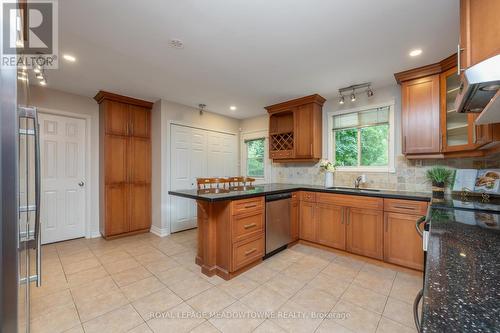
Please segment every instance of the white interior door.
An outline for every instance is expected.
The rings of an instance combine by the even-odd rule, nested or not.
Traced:
[[[85,209],[86,205],[85,182],[86,120],[69,117],[45,114],[39,114],[40,134],[41,162],[41,226],[41,239],[43,244],[76,238],[85,236]]]
[[[170,142],[171,150],[171,190],[192,189],[196,189],[196,178],[203,177],[216,177],[232,176],[236,175],[237,166],[236,163],[237,153],[236,151],[237,139],[236,135],[228,134],[171,124],[171,138]],[[197,223],[197,207],[194,200],[171,196],[170,229],[171,232],[176,232],[196,227]]]

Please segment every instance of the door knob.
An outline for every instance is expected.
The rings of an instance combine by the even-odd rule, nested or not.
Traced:
[[[85,184],[84,181],[80,181],[78,184],[80,187],[84,187]]]

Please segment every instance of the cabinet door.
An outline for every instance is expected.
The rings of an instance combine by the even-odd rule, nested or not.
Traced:
[[[128,198],[128,185],[122,182],[121,184],[105,185],[105,236],[110,236],[117,235],[128,232],[129,230]]]
[[[414,215],[395,213],[385,213],[384,219],[385,224],[384,239],[384,261],[415,269],[422,270],[423,268],[423,257],[422,240],[415,230],[415,224],[420,216]]]
[[[151,144],[149,139],[146,139],[134,137],[129,137],[129,144],[128,163],[129,181],[132,183],[151,183]]]
[[[347,238],[346,247],[348,251],[358,254],[378,259],[383,259],[383,212],[375,210],[352,208],[348,208],[347,219]]]
[[[344,212],[344,208],[340,206],[324,204],[317,204],[316,208],[317,228],[317,242],[320,244],[340,249],[345,250],[345,235]]]
[[[309,240],[307,241],[316,242],[316,226],[314,212],[315,203],[310,202],[306,202],[300,201],[300,218],[299,229],[300,239]]]
[[[439,106],[440,102],[439,83],[439,74],[414,80],[406,81],[402,83],[402,113],[403,147],[403,153],[408,154],[420,154],[439,153],[441,150],[440,137],[440,113]]]
[[[500,2],[497,0],[461,0],[460,7],[460,47],[464,50],[460,52],[461,68],[465,69],[478,63],[488,58],[500,53],[500,21],[497,16],[500,11]]]
[[[290,216],[291,222],[290,230],[291,236],[292,241],[295,241],[299,239],[299,201],[296,199],[292,199],[291,204],[291,212]]]
[[[142,230],[150,228],[151,224],[151,184],[129,184],[129,201],[130,209],[129,207],[130,217],[130,231],[135,231]]]
[[[313,104],[306,105],[300,106],[295,110],[294,116],[295,128],[294,132],[295,154],[295,158],[309,158],[313,157]]]
[[[128,105],[123,103],[112,101],[106,101],[102,104],[104,109],[105,115],[105,130],[106,134],[119,135],[129,135],[129,110]]]
[[[129,106],[130,118],[130,135],[137,137],[150,138],[150,110],[145,108],[137,106],[131,105]]]
[[[128,168],[127,164],[128,152],[128,138],[123,136],[119,136],[107,135],[105,138],[105,144],[104,161],[101,162],[105,164],[105,183],[108,184],[124,183],[128,182]]]

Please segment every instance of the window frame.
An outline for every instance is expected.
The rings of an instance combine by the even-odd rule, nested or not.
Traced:
[[[337,167],[337,171],[364,172],[384,172],[395,173],[395,116],[394,111],[395,105],[395,101],[394,100],[384,103],[368,105],[344,110],[327,112],[328,126],[328,159],[334,161],[335,159],[335,138],[333,134],[334,131],[333,126],[333,117],[335,116],[352,113],[356,113],[378,108],[387,107],[389,108],[389,131],[388,144],[388,166],[341,166]],[[361,147],[360,132],[358,129],[358,156],[361,156]]]
[[[270,181],[271,170],[271,166],[269,156],[269,135],[267,130],[257,130],[259,131],[243,132],[240,135],[240,148],[241,156],[240,167],[241,175],[250,177],[247,174],[247,156],[247,152],[246,141],[248,141],[260,139],[264,139],[264,177],[251,177],[256,179],[256,183],[266,183]]]

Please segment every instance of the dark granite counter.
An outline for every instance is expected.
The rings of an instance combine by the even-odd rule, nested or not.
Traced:
[[[307,191],[332,193],[367,196],[374,197],[390,198],[414,200],[430,201],[431,193],[425,193],[398,191],[361,189],[359,190],[338,187],[334,188],[327,188],[323,186],[286,184],[279,184],[268,184],[251,186],[244,188],[222,189],[198,190],[177,190],[167,192],[171,195],[183,197],[198,200],[203,200],[212,202],[217,201],[233,200],[281,193],[295,191]]]
[[[437,204],[432,207],[429,214],[430,228],[424,285],[422,328],[423,332],[500,332],[500,215],[479,211],[443,208]]]

